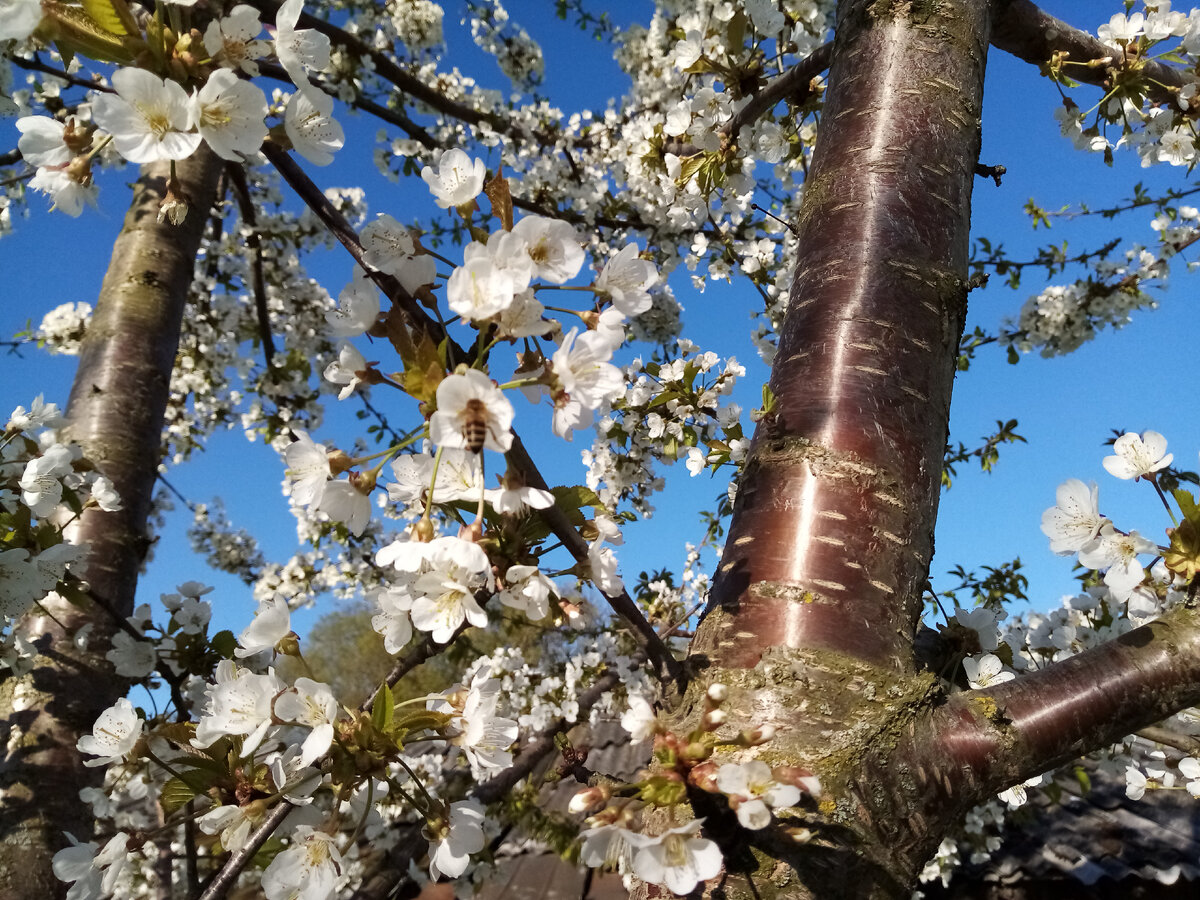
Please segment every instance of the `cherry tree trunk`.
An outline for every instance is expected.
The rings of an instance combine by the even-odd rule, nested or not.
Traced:
[[[77,794],[81,788],[96,782],[103,769],[84,769],[74,744],[128,687],[104,658],[116,619],[132,613],[138,573],[148,547],[147,522],[161,451],[161,432],[181,323],[207,212],[211,205],[222,162],[203,146],[189,159],[175,165],[179,182],[191,202],[186,220],[179,226],[157,220],[171,167],[165,163],[144,166],[85,337],[68,408],[69,434],[115,485],[124,507],[118,512],[87,509],[70,537],[85,553],[71,570],[85,580],[96,602],[81,607],[62,602],[45,605],[47,615],[33,615],[25,624],[26,634],[36,639],[41,655],[32,673],[0,683],[0,732],[8,739],[8,751],[0,765],[0,900],[36,900],[65,895],[66,886],[54,879],[49,860],[66,842],[64,831],[85,842],[91,838],[92,816]],[[86,623],[94,626],[85,650],[74,646],[70,637]]]
[[[927,820],[911,772],[891,767],[892,755],[936,693],[935,679],[917,670],[913,648],[930,558],[958,344],[964,322],[971,190],[980,142],[980,119],[988,24],[987,0],[841,2],[826,102],[799,220],[799,247],[790,302],[770,380],[776,403],[758,427],[740,486],[729,537],[690,660],[699,671],[676,722],[693,723],[700,693],[713,681],[729,685],[732,727],[776,726],[780,734],[757,753],[766,762],[807,766],[822,775],[826,798],[802,825],[815,836],[801,845],[782,832],[744,833],[696,797],[697,813],[709,815],[709,834],[743,835],[727,843],[724,897],[891,897],[904,895],[952,820]]]

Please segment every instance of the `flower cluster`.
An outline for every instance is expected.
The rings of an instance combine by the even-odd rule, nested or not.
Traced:
[[[1158,546],[1133,531],[1127,533],[1118,531],[1111,521],[1099,514],[1097,486],[1093,484],[1089,487],[1077,479],[1070,479],[1058,488],[1056,505],[1045,512],[1042,519],[1042,530],[1051,540],[1051,550],[1061,554],[1077,553],[1080,564],[1092,569],[1105,570],[1104,581],[1117,599],[1127,601],[1141,584],[1144,577],[1144,568],[1138,560],[1139,555],[1156,551]],[[1166,442],[1162,435],[1148,430],[1142,436],[1128,432],[1117,439],[1113,448],[1116,453],[1104,459],[1104,467],[1115,476],[1123,479],[1154,478],[1154,473],[1169,465],[1173,456],[1165,454]]]
[[[57,406],[38,395],[28,409],[19,405],[8,419],[0,439],[0,521],[5,533],[4,549],[0,551],[0,664],[20,674],[32,666],[33,652],[28,640],[12,629],[16,621],[54,590],[77,594],[79,585],[69,574],[71,564],[82,555],[82,549],[66,541],[65,529],[87,508],[116,512],[122,504],[111,482],[96,471],[77,445],[58,441],[57,430],[65,421]]]
[[[333,99],[310,83],[307,74],[329,66],[329,38],[311,29],[296,29],[303,0],[287,0],[276,13],[274,42],[257,39],[263,27],[254,8],[239,4],[227,16],[210,21],[201,41],[216,67],[198,66],[190,53],[176,55],[180,66],[167,77],[144,68],[128,66],[117,69],[110,78],[111,89],[96,94],[91,104],[91,124],[77,118],[60,119],[29,115],[16,121],[21,137],[17,146],[26,162],[38,168],[29,185],[50,195],[56,208],[78,217],[86,204],[95,204],[98,191],[92,172],[93,161],[110,143],[122,159],[139,164],[187,159],[204,143],[221,158],[238,163],[257,153],[267,135],[268,100],[260,88],[238,76],[238,70],[257,75],[257,60],[271,52],[299,88],[287,102],[282,125],[294,149],[315,165],[327,165],[344,142],[342,128],[331,118]],[[161,214],[179,222],[187,213],[187,198],[174,196],[169,186]],[[148,44],[165,36],[148,32],[128,39]],[[40,12],[27,33],[14,35],[25,38],[41,20]],[[181,84],[179,68],[187,73]]]
[[[722,707],[730,696],[725,684],[712,683],[705,694],[700,725],[685,737],[669,733],[657,723],[651,702],[644,696],[630,694],[630,709],[621,722],[635,740],[654,739],[656,770],[635,785],[600,784],[577,793],[570,806],[573,812],[595,810],[587,819],[588,828],[581,833],[582,845],[581,858],[586,866],[612,868],[683,896],[692,892],[699,883],[716,877],[722,866],[722,853],[714,841],[698,836],[705,819],[695,819],[655,833],[648,826],[648,814],[656,807],[673,808],[684,800],[686,783],[725,798],[740,827],[759,831],[802,804],[805,794],[814,799],[821,795],[820,780],[809,771],[794,767],[771,767],[759,759],[717,764],[713,754],[718,744],[717,734],[728,719]],[[765,726],[718,742],[723,745],[746,750],[770,741],[774,732]],[[795,840],[807,840],[811,833],[795,824],[790,832]]]
[[[1194,540],[1197,510],[1195,499],[1186,489],[1174,488],[1171,492],[1179,507],[1177,525],[1167,531],[1171,547],[1160,547],[1132,532],[1121,532],[1099,511],[1098,486],[1071,478],[1058,487],[1055,505],[1044,512],[1041,526],[1055,554],[1076,555],[1080,564],[1092,571],[1083,576],[1085,589],[1046,613],[1025,613],[997,627],[1004,613],[985,608],[955,611],[958,625],[971,628],[981,651],[962,660],[969,688],[985,690],[1012,679],[1020,672],[1038,669],[1107,642],[1186,602],[1185,587],[1194,575],[1200,543]],[[1131,737],[1092,756],[1100,773],[1123,778],[1129,798],[1138,799],[1149,789],[1183,789],[1200,797],[1200,762],[1140,737]],[[1057,790],[1054,773],[1042,773],[1012,787],[970,813],[962,833],[945,840],[920,877],[923,882],[939,879],[947,883],[962,860],[983,861],[1000,846],[999,830],[1007,811],[1026,804],[1030,790]],[[1175,460],[1160,432],[1120,434],[1101,464],[1113,476],[1127,481],[1149,481],[1155,488],[1178,483],[1169,465]],[[1185,710],[1167,723],[1167,728],[1189,736],[1197,732],[1196,710]],[[1161,557],[1147,572],[1137,556],[1156,552]]]

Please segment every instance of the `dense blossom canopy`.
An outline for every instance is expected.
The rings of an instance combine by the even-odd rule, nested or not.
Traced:
[[[582,781],[565,831],[586,863],[684,895],[722,872],[722,850],[683,800],[701,791],[747,833],[778,827],[799,845],[811,839],[796,810],[826,810],[821,772],[776,761],[773,726],[733,733],[723,683],[696,698],[698,727],[674,735],[656,712],[671,679],[711,583],[705,572],[750,449],[749,424],[775,415],[769,387],[752,413],[732,399],[746,366],[683,337],[675,284],[746,278],[759,297],[753,340],[764,363],[774,362],[797,248],[793,229],[818,134],[832,0],[659,0],[649,23],[620,30],[579,3],[559,4],[611,44],[632,85],[622,105],[565,115],[540,97],[542,50],[498,0],[468,1],[469,33],[509,79],[511,93],[485,89],[445,60],[444,8],[428,0],[327,6],[163,2],[153,17],[123,0],[102,0],[80,7],[0,0],[0,106],[15,110],[22,173],[2,181],[0,236],[34,190],[69,217],[122,203],[103,171],[129,164],[166,164],[160,226],[209,214],[169,388],[163,459],[179,465],[228,425],[273,446],[302,549],[273,564],[214,507],[194,505],[193,543],[251,586],[258,612],[236,632],[214,629],[208,587],[193,581],[125,616],[90,595],[72,530],[87,510],[119,511],[125,499],[67,432],[60,409],[39,396],[12,411],[0,443],[0,666],[26,679],[45,651],[21,623],[58,602],[97,607],[104,638],[83,627],[69,637],[84,649],[94,639],[114,675],[154,689],[152,703],[117,697],[76,745],[86,767],[106,767],[104,790],[86,789],[104,841],[71,843],[53,861],[72,898],[131,897],[158,872],[155,852],[205,858],[232,879],[252,859],[263,823],[280,840],[241,877],[258,879],[266,897],[319,899],[368,880],[381,853],[415,879],[484,879],[498,836],[536,800],[531,747],[558,738],[567,777],[578,754],[564,735],[574,723],[618,719],[633,741],[654,740],[655,774]],[[1160,432],[1120,434],[1102,468],[1161,496],[1173,519],[1165,547],[1101,513],[1098,485],[1067,479],[1040,520],[1051,549],[1087,569],[1080,591],[1055,610],[1010,618],[997,596],[941,626],[962,645],[938,677],[945,690],[990,690],[1193,601],[1200,558],[1200,510]],[[1056,116],[1063,134],[1085,153],[1135,152],[1143,165],[1193,166],[1200,16],[1151,2],[1099,25],[1109,90],[1090,110],[1076,104],[1063,57],[1046,61],[1065,98]],[[996,333],[964,337],[961,367],[986,343],[1047,356],[1069,352],[1153,301],[1177,256],[1200,236],[1200,211],[1168,197],[1156,204],[1153,241],[1080,257],[1081,277],[1042,288]],[[679,573],[621,574],[622,524],[652,512],[667,469],[679,461],[691,476],[723,470],[729,486]],[[309,670],[291,613],[330,596],[366,599],[371,627],[396,667],[368,699],[340,697]],[[360,188],[317,189],[294,159],[330,167],[344,155],[351,110],[383,122],[374,156],[384,174],[423,186],[419,225],[370,209]],[[948,837],[921,877],[946,879],[960,856],[994,850],[996,824],[1050,773],[1014,786],[969,815],[962,833]],[[1154,783],[1200,793],[1200,764],[1192,757],[1145,760],[1126,741],[1100,751],[1134,798]],[[582,483],[548,484],[519,437],[541,429],[549,442],[581,440]],[[53,353],[78,354],[94,310],[77,302],[48,312],[35,334]],[[225,165],[216,205],[185,192],[176,165],[212,152]],[[355,261],[349,281],[329,291],[305,267],[336,239]],[[406,674],[431,657],[455,669],[432,693],[404,694]],[[319,432],[333,403],[360,409],[368,434]],[[1155,58],[1179,77],[1164,100],[1144,62]],[[1014,265],[998,251],[973,260],[980,271]]]

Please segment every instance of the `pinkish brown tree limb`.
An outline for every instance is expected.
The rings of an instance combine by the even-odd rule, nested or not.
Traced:
[[[1045,65],[1055,53],[1067,52],[1070,63],[1084,63],[1105,58],[1119,58],[1120,54],[1090,34],[1066,23],[1041,9],[1029,0],[996,0],[992,22],[991,44],[1025,61],[1038,65]],[[1144,68],[1150,98],[1160,103],[1175,104],[1178,90],[1185,83],[1180,69],[1152,60],[1139,62]],[[1063,70],[1070,78],[1083,83],[1102,86],[1112,77],[1108,66],[1069,65]]]

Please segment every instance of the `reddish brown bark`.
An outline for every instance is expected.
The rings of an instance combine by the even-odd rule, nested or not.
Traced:
[[[937,844],[967,809],[1007,787],[1200,701],[1200,622],[1185,608],[1096,650],[994,689],[946,695],[934,675],[920,670],[913,648],[932,545],[955,359],[966,303],[965,267],[989,11],[986,0],[934,3],[855,0],[841,4],[829,88],[812,170],[805,185],[796,273],[770,384],[777,400],[755,435],[718,576],[692,651],[692,665],[702,672],[674,723],[681,732],[695,725],[698,693],[715,680],[728,684],[731,727],[775,726],[779,733],[759,754],[769,761],[808,766],[822,777],[827,792],[821,804],[790,816],[789,825],[811,829],[813,840],[797,845],[782,830],[748,833],[736,827],[722,805],[697,792],[692,801],[725,851],[724,896],[904,897]],[[1025,26],[1045,21],[1040,12],[1019,0],[999,7],[1002,47],[1035,56],[1046,49]]]
[[[86,510],[72,538],[87,554],[72,570],[86,580],[94,597],[121,617],[131,614],[139,569],[147,547],[146,523],[161,454],[161,432],[182,317],[205,218],[214,193],[221,162],[203,147],[190,159],[176,165],[179,179],[193,206],[182,226],[156,222],[170,169],[166,163],[144,167],[111,260],[84,343],[68,409],[70,434],[116,487],[124,507],[116,513]],[[78,798],[78,790],[103,772],[84,768],[75,747],[79,735],[90,731],[97,716],[128,688],[104,659],[113,618],[96,608],[47,603],[48,616],[35,616],[25,626],[43,654],[36,669],[24,679],[9,678],[0,689],[0,733],[15,737],[0,770],[0,900],[41,899],[65,894],[66,886],[54,879],[49,865],[52,854],[65,845],[64,830],[85,841],[91,838],[91,814]],[[88,622],[95,626],[87,652],[76,651],[69,637]],[[22,682],[30,705],[14,710],[13,690]]]
[[[800,253],[771,382],[777,406],[758,428],[743,478],[727,546],[696,648],[723,666],[752,667],[766,646],[827,647],[882,665],[907,669],[932,542],[956,351],[965,312],[969,206],[978,147],[987,18],[986,3],[956,4],[924,21],[899,18],[910,6],[860,2],[842,5],[826,106],[800,220]]]

